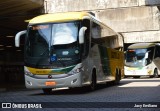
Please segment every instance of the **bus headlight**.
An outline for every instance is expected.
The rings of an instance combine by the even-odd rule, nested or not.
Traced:
[[[79,73],[85,69],[83,67],[79,67],[81,68],[78,68],[70,72],[68,73],[72,75],[78,73]]]
[[[26,71],[25,71],[25,75],[32,76],[34,75],[30,72]]]

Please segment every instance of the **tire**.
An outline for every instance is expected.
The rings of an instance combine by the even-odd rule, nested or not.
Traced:
[[[93,71],[92,76],[92,78],[90,86],[90,90],[92,91],[96,90],[97,84],[96,74],[95,71]]]
[[[115,85],[118,85],[120,83],[121,75],[122,74],[119,74],[118,70],[116,70],[116,74],[115,81],[114,80]]]
[[[134,76],[133,78],[137,79],[141,77],[139,76]]]
[[[51,94],[52,90],[52,88],[46,88],[42,89],[44,94]]]
[[[156,68],[155,67],[153,77],[156,78],[158,77],[158,69]]]
[[[128,78],[128,76],[124,75],[124,78]]]

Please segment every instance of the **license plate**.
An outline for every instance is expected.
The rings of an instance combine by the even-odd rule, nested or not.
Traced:
[[[56,84],[56,82],[52,81],[48,81],[50,82],[46,82],[45,85],[48,86],[55,86]]]

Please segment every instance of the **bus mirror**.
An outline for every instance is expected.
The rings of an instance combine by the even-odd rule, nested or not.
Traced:
[[[20,37],[25,34],[26,34],[27,31],[25,30],[23,31],[21,31],[16,34],[15,39],[15,46],[18,47],[20,46]]]
[[[88,27],[82,27],[79,32],[79,44],[83,44],[84,42],[84,38],[85,32],[87,28]]]

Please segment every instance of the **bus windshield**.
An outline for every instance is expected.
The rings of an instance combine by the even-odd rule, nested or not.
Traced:
[[[73,61],[78,59],[79,52],[78,39],[78,35],[79,23],[78,21],[76,22],[56,23],[42,24],[34,25],[30,25],[28,29],[28,33],[26,38],[25,57],[25,62],[34,64],[34,62],[36,66],[41,65],[47,64],[47,62],[49,66],[51,62],[63,64],[68,63],[70,63],[66,61]]]
[[[146,60],[145,55],[147,51],[147,49],[130,49],[126,51],[126,58],[125,65],[131,67],[141,67],[142,65],[142,67],[146,65]]]

